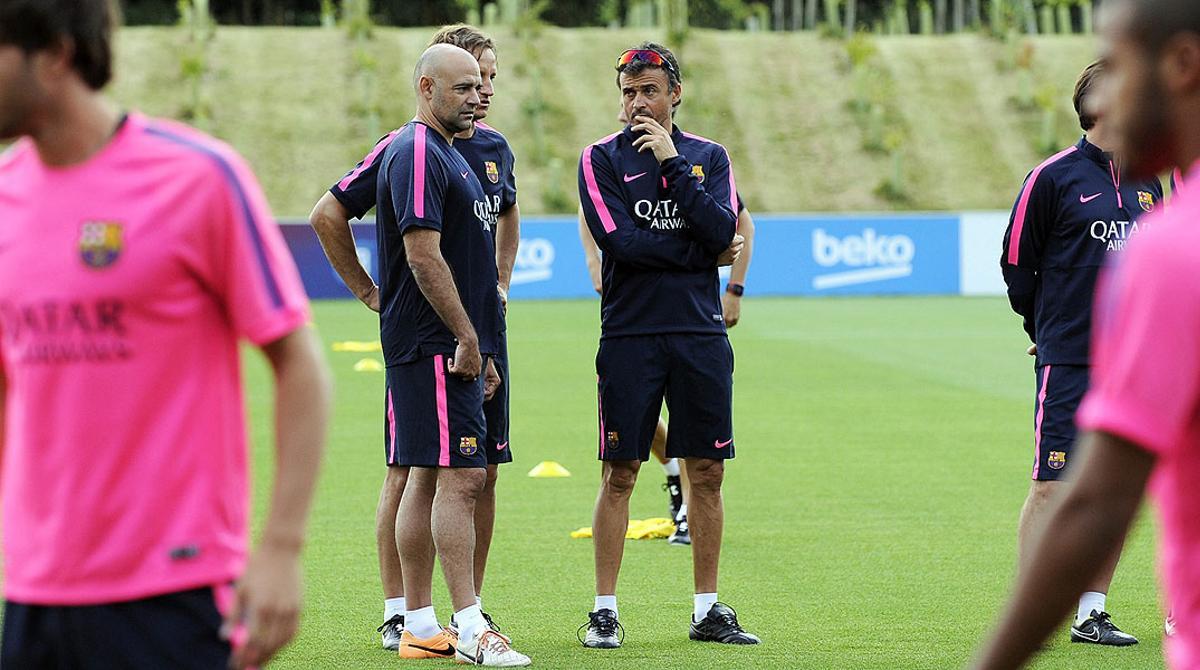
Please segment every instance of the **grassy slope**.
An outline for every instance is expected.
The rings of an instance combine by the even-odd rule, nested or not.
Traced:
[[[689,130],[719,140],[730,149],[745,198],[760,211],[882,210],[894,207],[873,192],[891,170],[891,159],[863,151],[861,132],[845,108],[852,87],[842,43],[806,34],[756,34],[699,31],[678,51],[685,66],[685,102],[678,120]],[[211,73],[203,87],[214,114],[208,129],[238,147],[256,168],[278,214],[305,215],[320,193],[365,153],[376,138],[351,110],[361,96],[353,80],[353,50],[340,32],[315,29],[241,28],[220,28],[211,50]],[[1018,112],[1007,102],[1018,90],[1018,77],[996,65],[1011,59],[1011,46],[974,36],[896,37],[878,39],[883,66],[894,81],[896,109],[912,137],[903,151],[912,209],[1007,208],[1022,177],[1041,157],[1034,147],[1041,117],[1035,112]],[[546,213],[548,188],[574,198],[576,161],[580,148],[613,130],[618,101],[610,61],[624,47],[652,35],[630,30],[545,29],[530,51],[506,29],[497,30],[502,72],[490,122],[507,133],[518,157],[523,212]],[[121,32],[119,77],[114,94],[124,103],[158,115],[175,116],[184,108],[177,52],[182,33],[172,28],[132,28]],[[412,117],[411,67],[431,32],[425,29],[379,29],[372,48],[379,67],[378,98],[384,131]],[[1037,38],[1037,86],[1049,81],[1059,89],[1059,140],[1069,143],[1076,134],[1069,107],[1073,80],[1092,55],[1093,45],[1087,38]],[[534,161],[533,132],[522,108],[537,85],[546,101],[547,156]]]
[[[485,594],[487,607],[541,668],[650,668],[741,667],[892,669],[961,667],[994,617],[1012,577],[1017,513],[1028,484],[1033,379],[1019,329],[1001,299],[802,300],[760,299],[746,302],[742,323],[731,333],[737,353],[737,457],[727,476],[727,526],[721,596],[739,609],[743,623],[767,640],[760,649],[724,649],[687,642],[684,622],[690,602],[690,553],[662,542],[628,541],[620,588],[622,617],[629,634],[626,648],[610,653],[583,650],[573,637],[592,601],[591,543],[568,538],[569,531],[589,523],[596,487],[593,366],[597,307],[587,301],[514,303],[510,319],[514,379],[512,440],[518,461],[501,472],[497,536]],[[373,628],[381,615],[371,524],[381,478],[381,375],[351,372],[361,354],[330,353],[338,384],[336,418],[307,553],[308,607],[302,636],[277,665],[283,668],[395,668],[396,660],[380,650]],[[1090,667],[1161,668],[1159,615],[1152,563],[1153,528],[1144,522],[1131,538],[1110,599],[1121,625],[1142,637],[1142,645],[1119,651],[1080,647],[1057,636],[1035,669]],[[269,488],[268,387],[263,367],[254,355],[249,371],[257,459],[257,512]],[[325,341],[374,338],[375,319],[353,303],[318,304],[317,321]],[[660,469],[649,464],[631,506],[636,519],[663,514]],[[526,471],[543,458],[561,461],[575,476],[557,480],[527,479]],[[450,612],[441,586],[434,596],[443,618]]]

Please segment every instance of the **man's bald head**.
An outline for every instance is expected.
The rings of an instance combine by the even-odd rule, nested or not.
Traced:
[[[1115,2],[1109,12],[1127,12],[1129,35],[1139,43],[1154,50],[1166,44],[1169,39],[1182,33],[1191,33],[1200,38],[1200,3],[1195,0],[1120,0]]]
[[[418,107],[418,117],[426,121],[435,123],[451,135],[470,129],[473,123],[475,112],[481,101],[480,92],[482,81],[478,62],[470,53],[456,46],[445,44],[436,44],[428,48],[419,59],[414,72],[414,85]]]
[[[451,44],[434,44],[425,50],[419,59],[414,70],[413,84],[416,91],[420,94],[420,83],[422,76],[438,81],[454,79],[472,74],[478,76],[479,71],[477,59],[465,50]]]

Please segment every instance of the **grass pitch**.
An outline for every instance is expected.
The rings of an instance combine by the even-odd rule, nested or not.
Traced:
[[[485,607],[540,668],[961,668],[997,615],[1013,576],[1016,519],[1028,485],[1034,379],[1019,324],[1002,299],[756,299],[746,299],[742,323],[730,332],[736,352],[736,435],[739,456],[727,468],[725,541],[720,596],[736,608],[744,626],[765,640],[758,648],[730,648],[687,641],[691,602],[690,551],[660,541],[628,541],[618,596],[627,636],[624,649],[584,650],[574,636],[593,602],[591,541],[569,539],[569,531],[588,524],[597,485],[594,361],[598,331],[598,307],[591,301],[514,303],[510,309],[514,464],[501,468],[497,528],[484,596]],[[446,663],[401,661],[378,647],[382,607],[373,540],[373,514],[382,477],[382,373],[355,373],[351,366],[365,354],[328,353],[337,381],[335,418],[306,553],[307,605],[301,634],[273,668],[388,668]],[[1147,514],[1130,538],[1108,602],[1120,626],[1142,639],[1133,649],[1101,649],[1072,644],[1058,634],[1033,668],[1161,668],[1161,620],[1153,564],[1153,530]],[[256,458],[256,511],[261,521],[271,470],[269,377],[260,356],[250,354],[247,369]],[[355,302],[316,304],[316,321],[324,341],[376,339],[377,319]],[[664,515],[661,468],[648,463],[630,508],[635,518]],[[562,462],[574,475],[566,479],[530,479],[525,473],[545,458]],[[435,604],[443,621],[451,610],[439,573],[435,578]]]

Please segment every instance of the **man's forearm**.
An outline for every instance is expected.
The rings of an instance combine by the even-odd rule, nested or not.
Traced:
[[[477,340],[477,335],[463,306],[450,269],[441,256],[417,259],[410,256],[409,263],[418,286],[445,325],[460,342],[472,342]]]
[[[315,232],[331,265],[352,293],[361,300],[375,287],[374,281],[360,262],[351,227],[344,208],[328,191],[316,205],[310,216],[309,221]]]
[[[755,228],[752,220],[747,214],[736,232],[744,237],[744,245],[741,253],[732,265],[729,282],[735,284],[744,285],[753,252],[753,248]]]
[[[263,348],[274,370],[276,385],[275,413],[276,453],[274,486],[267,518],[260,543],[270,548],[298,552],[303,545],[307,519],[323,454],[330,408],[331,386],[329,374],[312,330],[305,327]]]
[[[507,292],[510,287],[512,274],[518,250],[520,239],[520,218],[518,205],[514,205],[499,215],[497,224],[496,237],[496,247],[498,278],[498,283]]]

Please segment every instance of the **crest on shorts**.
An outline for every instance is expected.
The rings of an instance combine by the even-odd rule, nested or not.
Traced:
[[[620,439],[619,433],[616,431],[607,431],[606,436],[606,447],[611,449],[618,448]]]
[[[499,171],[496,162],[492,161],[485,161],[485,172],[490,182],[494,184],[499,182]]]
[[[1153,195],[1151,193],[1143,191],[1138,191],[1139,204],[1144,211],[1149,212],[1153,211],[1155,203]]]
[[[692,166],[691,174],[698,179],[698,182],[703,183],[705,178],[704,171],[702,165],[697,164]]]
[[[473,456],[478,450],[478,443],[477,438],[472,436],[473,437],[461,437],[460,440],[459,450],[462,455],[467,456]]]
[[[102,221],[87,221],[82,224],[79,241],[79,248],[81,259],[86,266],[95,269],[105,268],[113,264],[118,258],[123,248],[122,231],[122,225],[116,222]]]
[[[1060,470],[1065,467],[1066,459],[1066,453],[1061,451],[1050,451],[1048,457],[1048,464],[1051,469]]]

